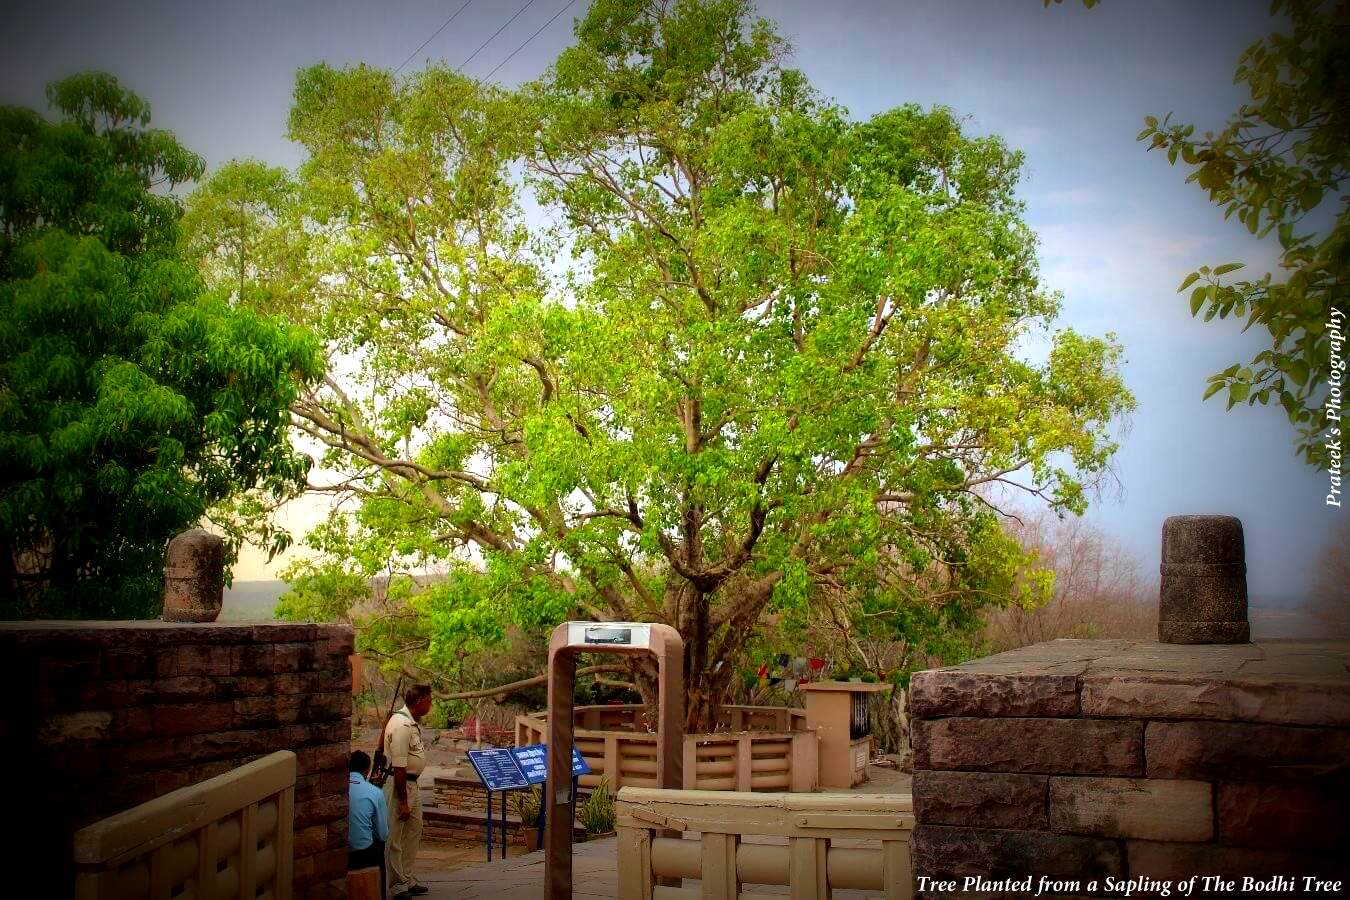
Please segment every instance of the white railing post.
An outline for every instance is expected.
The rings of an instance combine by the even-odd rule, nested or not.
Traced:
[[[830,896],[828,881],[828,840],[809,837],[789,837],[789,881],[792,900],[819,900]]]
[[[617,735],[606,735],[604,739],[603,764],[603,774],[608,776],[611,789],[616,792],[621,786],[619,749]]]
[[[858,890],[882,894],[888,900],[913,900],[909,839],[915,822],[909,794],[888,795],[760,793],[626,788],[618,793],[619,865],[619,900],[652,900],[656,884],[680,885],[680,879],[700,879],[701,887],[668,894],[691,900],[737,900],[743,878],[754,884],[787,886],[793,900],[828,900],[836,890]],[[700,833],[700,842],[666,838],[672,831]],[[787,837],[787,846],[745,840],[751,837]],[[848,839],[849,846],[837,847],[834,839]]]
[[[647,827],[619,826],[618,831],[618,875],[620,896],[634,900],[653,900],[654,886],[651,858],[651,832]]]
[[[753,784],[753,748],[751,735],[747,733],[740,733],[736,741],[736,790],[740,792],[751,792]]]
[[[738,900],[740,893],[740,884],[737,874],[737,851],[739,844],[739,835],[732,833],[705,832],[702,836],[701,847],[701,880],[704,900]]]
[[[913,900],[911,847],[908,839],[883,842],[883,881],[886,891],[886,900]]]

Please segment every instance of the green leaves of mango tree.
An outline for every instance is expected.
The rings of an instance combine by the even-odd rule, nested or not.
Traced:
[[[1201,269],[1182,282],[1182,292],[1201,277],[1207,282],[1190,294],[1191,313],[1209,320],[1233,314],[1246,320],[1245,329],[1260,324],[1270,336],[1270,347],[1251,361],[1253,366],[1221,373],[1209,379],[1206,399],[1227,386],[1229,408],[1244,401],[1252,405],[1278,398],[1297,434],[1296,452],[1314,467],[1326,467],[1329,420],[1321,410],[1330,361],[1328,326],[1333,310],[1346,311],[1350,293],[1346,247],[1350,242],[1350,198],[1343,190],[1350,171],[1350,143],[1344,139],[1350,120],[1344,98],[1350,94],[1350,3],[1309,0],[1275,0],[1271,15],[1287,16],[1290,28],[1253,44],[1239,58],[1235,81],[1246,85],[1251,95],[1222,131],[1194,139],[1194,128],[1148,117],[1138,139],[1155,148],[1167,148],[1169,164],[1180,158],[1193,169],[1186,181],[1197,183],[1230,218],[1233,214],[1250,232],[1264,238],[1274,231],[1281,247],[1279,281],[1270,273],[1251,280],[1225,284],[1218,279],[1243,267],[1239,262]]]
[[[104,73],[88,73],[52,85],[47,95],[64,117],[52,123],[25,109],[0,108],[0,465],[0,615],[7,617],[150,617],[160,610],[164,544],[174,533],[197,524],[220,502],[253,488],[276,499],[303,485],[309,462],[290,448],[288,407],[303,383],[320,375],[317,348],[302,329],[234,306],[206,292],[197,272],[179,256],[178,199],[154,188],[201,176],[202,162],[165,132],[148,130],[149,106]]]

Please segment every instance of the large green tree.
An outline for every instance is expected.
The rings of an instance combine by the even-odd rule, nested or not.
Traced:
[[[174,533],[199,522],[214,505],[248,488],[283,492],[302,480],[309,462],[289,448],[287,411],[301,384],[319,375],[318,349],[302,330],[207,294],[194,266],[181,260],[177,242],[180,204],[167,189],[202,175],[203,163],[167,132],[148,128],[150,107],[107,74],[89,73],[54,83],[46,95],[59,118],[53,122],[26,108],[0,108],[0,614],[4,617],[149,617],[160,610],[164,543]]]
[[[1222,277],[1245,266],[1235,262],[1200,269],[1188,275],[1179,290],[1190,291],[1190,310],[1207,321],[1232,315],[1268,332],[1271,344],[1246,364],[1237,362],[1210,378],[1205,398],[1225,390],[1229,405],[1280,402],[1297,432],[1296,452],[1316,467],[1329,463],[1327,440],[1335,423],[1322,409],[1331,362],[1329,326],[1334,309],[1344,316],[1350,308],[1350,197],[1345,190],[1350,170],[1350,1],[1273,0],[1272,15],[1286,17],[1288,28],[1254,43],[1240,57],[1234,79],[1251,93],[1222,130],[1196,138],[1194,126],[1149,116],[1138,138],[1192,169],[1186,181],[1197,184],[1224,212],[1224,218],[1236,217],[1254,236],[1278,240],[1280,271],[1231,282]]]
[[[743,0],[596,0],[577,27],[577,39],[540,82],[512,96],[436,66],[403,80],[370,67],[306,69],[298,79],[290,135],[307,149],[294,214],[314,236],[311,302],[331,352],[330,376],[293,406],[298,427],[329,448],[328,465],[344,474],[330,489],[361,501],[315,535],[327,561],[363,565],[371,576],[395,559],[454,571],[409,599],[420,618],[403,633],[415,664],[447,671],[458,653],[492,647],[510,626],[536,630],[571,616],[669,622],[686,638],[690,728],[708,728],[743,651],[767,616],[804,635],[815,622],[933,652],[977,627],[979,608],[1011,599],[1029,560],[999,527],[993,488],[1028,491],[1058,509],[1079,511],[1114,450],[1109,424],[1133,405],[1119,377],[1115,342],[1051,329],[1059,301],[1039,283],[1034,244],[1014,192],[1022,157],[995,138],[966,136],[950,111],[903,106],[858,122],[783,64],[785,45]],[[636,662],[633,676],[649,691],[652,674]]]

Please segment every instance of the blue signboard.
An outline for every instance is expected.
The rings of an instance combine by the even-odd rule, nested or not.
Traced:
[[[547,744],[539,744],[515,748],[510,751],[529,784],[540,784],[546,782],[547,760]],[[572,775],[577,776],[591,774],[591,769],[574,745],[572,749]]]
[[[573,777],[591,774],[592,770],[578,751],[574,745],[572,751],[572,773]]]
[[[530,785],[544,783],[546,779],[547,754],[546,745],[540,744],[513,748],[510,752]]]
[[[515,760],[512,749],[490,749],[468,750],[467,755],[488,791],[501,791],[527,788],[530,783]]]

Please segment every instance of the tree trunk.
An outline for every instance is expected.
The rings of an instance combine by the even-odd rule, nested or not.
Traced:
[[[690,614],[687,631],[683,636],[686,648],[686,733],[705,733],[711,731],[716,719],[716,706],[719,699],[714,693],[708,671],[709,627],[709,596],[691,585],[686,591]]]

